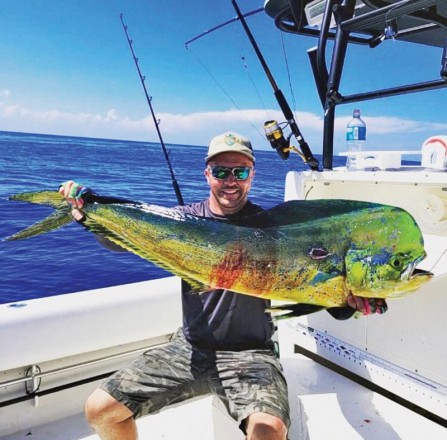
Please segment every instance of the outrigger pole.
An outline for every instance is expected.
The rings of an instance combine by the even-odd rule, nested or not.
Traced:
[[[304,161],[309,165],[312,170],[318,170],[319,166],[319,162],[313,155],[308,144],[304,139],[293,116],[293,113],[284,95],[278,86],[256,42],[236,1],[232,0],[232,4],[252,46],[274,91],[276,99],[288,123],[293,134],[297,140],[302,153],[301,155]],[[285,140],[280,127],[275,121],[266,121],[264,128],[268,138],[272,145],[278,152],[283,159],[287,159],[289,150],[295,149],[289,146],[289,142]]]
[[[231,19],[212,28],[205,31],[184,43],[186,47],[191,43],[201,38],[206,35],[232,23],[240,19],[236,16],[235,18]],[[264,11],[263,7],[249,12],[244,15],[244,17],[247,17],[258,13]]]
[[[181,194],[180,188],[174,174],[173,170],[166,147],[163,140],[159,126],[159,121],[156,117],[153,109],[152,102],[152,97],[149,96],[145,83],[145,76],[142,75],[138,62],[138,58],[137,58],[133,49],[132,42],[129,36],[127,29],[128,28],[125,24],[123,20],[123,13],[121,13],[120,18],[133,58],[136,67],[140,78],[141,83],[143,87],[147,102],[149,106],[153,120],[159,139],[165,158],[169,171],[172,183],[176,196],[179,205],[184,205],[183,198]]]

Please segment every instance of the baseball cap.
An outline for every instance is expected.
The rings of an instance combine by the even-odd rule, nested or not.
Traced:
[[[254,162],[255,160],[251,143],[249,139],[235,132],[228,132],[218,135],[211,139],[209,144],[208,153],[204,161],[207,162],[216,155],[227,152],[237,152],[243,154],[249,158]]]

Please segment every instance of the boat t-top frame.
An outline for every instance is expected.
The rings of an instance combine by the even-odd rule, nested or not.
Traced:
[[[447,87],[447,0],[405,0],[397,1],[369,0],[316,0],[312,1],[290,0],[265,0],[265,12],[274,18],[276,26],[282,31],[298,34],[318,37],[318,44],[308,52],[317,89],[324,111],[323,152],[323,168],[332,169],[333,161],[334,127],[335,113],[337,105]],[[383,41],[390,38],[442,48],[440,78],[433,80],[344,96],[340,90],[340,85],[348,43],[363,44],[373,48],[377,46]],[[327,43],[329,39],[334,40],[330,65],[326,61]],[[319,21],[316,26],[311,20],[312,11],[319,14]]]

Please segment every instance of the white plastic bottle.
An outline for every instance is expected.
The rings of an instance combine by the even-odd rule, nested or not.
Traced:
[[[353,117],[347,125],[346,133],[347,151],[350,152],[360,151],[365,149],[366,141],[366,124],[360,117],[361,114],[359,109],[355,109],[353,112]],[[351,157],[348,156],[346,165],[348,170],[352,170],[356,169],[356,158],[351,156]]]

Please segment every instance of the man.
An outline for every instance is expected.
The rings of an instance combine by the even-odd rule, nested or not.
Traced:
[[[182,295],[183,315],[183,326],[165,346],[149,350],[129,365],[108,378],[89,398],[86,404],[86,417],[103,440],[124,439],[129,440],[138,438],[135,418],[145,414],[155,413],[168,406],[196,396],[213,393],[224,402],[229,412],[249,439],[285,440],[290,422],[286,382],[279,362],[274,353],[272,339],[274,330],[271,316],[265,312],[269,302],[260,298],[237,294],[227,290],[211,290],[199,294],[190,292],[187,284],[183,283]],[[231,132],[214,137],[210,142],[204,171],[210,190],[209,198],[198,203],[177,208],[192,214],[223,220],[242,226],[252,214],[263,209],[249,201],[248,196],[255,173],[255,159],[250,141],[237,133]],[[82,219],[82,212],[84,188],[69,180],[59,190],[73,206],[73,216],[78,220]],[[366,300],[350,296],[349,301],[350,306],[363,312],[374,313],[374,309],[365,310]]]

